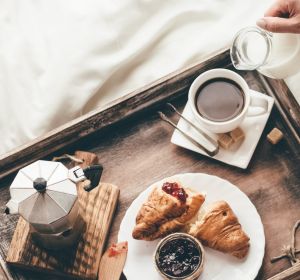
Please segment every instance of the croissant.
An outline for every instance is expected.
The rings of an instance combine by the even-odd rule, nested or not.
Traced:
[[[183,228],[187,222],[191,220],[197,213],[206,198],[201,194],[192,192],[192,191],[184,187],[184,193],[186,193],[186,199],[184,202],[172,195],[166,192],[160,187],[155,187],[149,196],[147,201],[143,204],[136,218],[136,224],[132,233],[133,238],[141,240],[148,240],[150,241],[165,236],[170,233],[175,232]]]
[[[241,226],[237,218],[227,202],[223,201],[218,201],[211,205],[206,214],[201,219],[191,226],[189,233],[193,236],[199,239],[205,245],[213,249],[215,249],[225,253],[228,253],[240,259],[244,258],[247,254],[249,250],[250,245],[249,240],[250,240],[246,233],[243,231]]]

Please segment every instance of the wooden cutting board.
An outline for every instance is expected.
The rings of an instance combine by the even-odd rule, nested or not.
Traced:
[[[8,264],[26,269],[35,270],[62,276],[66,278],[97,279],[97,276],[101,257],[103,253],[105,241],[112,221],[119,194],[119,188],[111,184],[106,183],[102,183],[96,188],[89,192],[84,191],[83,186],[86,183],[78,183],[78,196],[80,207],[80,212],[86,224],[85,231],[76,248],[69,250],[51,252],[44,249],[32,242],[29,231],[29,225],[24,219],[20,217],[15,231],[13,236],[6,260]],[[82,167],[98,162],[97,158],[94,154],[83,152],[76,152],[76,156],[84,159],[84,163]]]

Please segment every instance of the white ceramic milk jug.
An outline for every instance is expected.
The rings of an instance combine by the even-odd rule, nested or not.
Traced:
[[[236,69],[243,70],[254,70],[256,69],[263,74],[271,78],[282,79],[300,72],[300,35],[296,34],[280,33],[274,33],[268,32],[257,27],[246,27],[238,32],[234,38],[230,53],[232,62]]]

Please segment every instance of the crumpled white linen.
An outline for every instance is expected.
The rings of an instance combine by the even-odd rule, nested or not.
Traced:
[[[272,1],[268,0],[159,0],[38,0],[1,0],[0,20],[0,132],[1,138],[0,155],[41,135],[79,116],[107,103],[173,71],[197,62],[209,54],[228,45],[236,31],[245,26],[255,24],[256,19],[260,17]]]

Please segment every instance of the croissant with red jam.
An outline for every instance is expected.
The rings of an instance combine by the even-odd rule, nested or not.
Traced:
[[[186,224],[189,221],[195,216],[205,199],[204,195],[194,192],[187,188],[183,188],[179,183],[175,182],[170,183],[166,181],[161,188],[160,186],[155,187],[149,196],[147,201],[143,204],[136,218],[136,224],[132,233],[133,238],[141,240],[154,240],[158,238],[163,237],[170,233],[176,232],[182,229]]]

